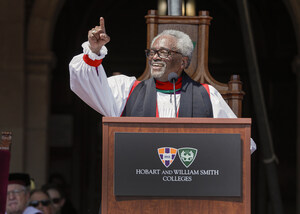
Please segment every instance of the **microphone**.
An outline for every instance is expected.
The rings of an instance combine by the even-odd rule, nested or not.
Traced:
[[[174,110],[175,114],[175,119],[177,116],[177,110],[176,97],[176,93],[175,84],[178,78],[178,75],[174,72],[172,72],[168,74],[168,81],[172,83],[173,84],[174,100],[174,104],[175,112]]]

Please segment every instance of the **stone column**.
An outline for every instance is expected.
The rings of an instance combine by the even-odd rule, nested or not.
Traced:
[[[11,152],[10,171],[19,172],[24,170],[24,151],[23,153],[24,145],[24,85],[25,81],[24,68],[24,22],[25,24],[24,15],[24,0],[11,0],[9,1],[1,1],[0,6],[0,27],[1,31],[0,36],[1,45],[0,52],[0,88],[1,86],[0,95],[0,131],[8,131],[12,132],[12,145]]]
[[[25,168],[36,181],[36,185],[39,186],[45,183],[47,178],[48,164],[48,144],[47,140],[48,122],[50,99],[49,91],[50,83],[50,75],[51,67],[54,57],[51,52],[39,53],[36,52],[27,54],[26,69],[26,92],[27,90],[26,99],[26,132],[25,136],[26,146],[25,150],[26,156],[26,161]]]

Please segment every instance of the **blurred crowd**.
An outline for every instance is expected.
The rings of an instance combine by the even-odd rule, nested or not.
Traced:
[[[56,175],[50,177],[47,183],[39,189],[35,188],[34,182],[27,173],[10,173],[9,176],[9,180],[7,190],[6,210],[6,214],[75,214],[77,213],[69,199],[67,198],[66,191],[66,185],[62,178]]]

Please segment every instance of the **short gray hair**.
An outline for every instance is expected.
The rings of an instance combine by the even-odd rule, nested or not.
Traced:
[[[192,57],[192,53],[194,48],[193,43],[190,37],[185,33],[181,31],[175,30],[165,30],[159,34],[153,39],[151,43],[151,48],[153,45],[153,44],[157,38],[158,39],[161,36],[165,35],[169,35],[174,37],[177,39],[177,43],[176,46],[181,54],[188,57],[188,63],[186,67],[187,68],[190,64]]]

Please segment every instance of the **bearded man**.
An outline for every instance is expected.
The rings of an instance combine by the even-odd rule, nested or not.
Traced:
[[[69,64],[71,89],[86,103],[101,114],[105,116],[115,117],[122,116],[149,117],[202,117],[225,118],[236,118],[236,116],[216,89],[210,85],[205,84],[201,84],[192,80],[184,71],[189,66],[192,56],[193,48],[193,44],[189,36],[181,31],[173,30],[165,30],[154,38],[151,44],[151,48],[145,52],[148,59],[151,73],[151,78],[144,81],[137,81],[135,77],[130,77],[123,75],[114,76],[107,78],[103,67],[101,63],[107,52],[105,45],[110,41],[110,37],[106,33],[104,20],[101,16],[100,21],[100,26],[96,26],[88,32],[88,41],[82,44],[83,53],[74,57]],[[173,84],[168,81],[168,78],[171,73],[175,73],[179,77],[175,85],[176,95],[173,94]],[[251,141],[251,151],[253,152],[256,148],[255,142]],[[174,105],[175,99],[177,108],[175,111]]]

